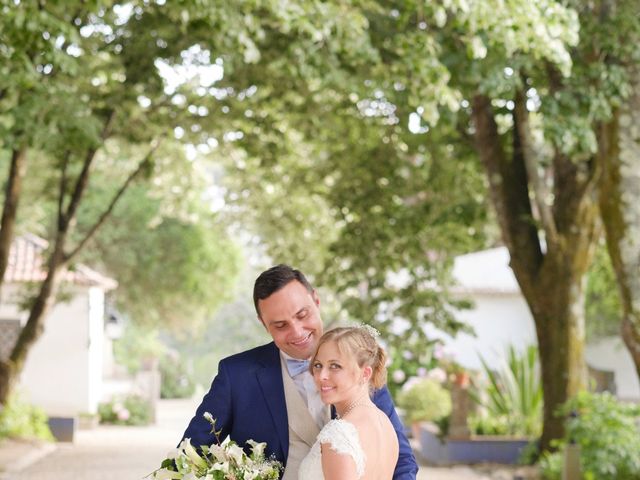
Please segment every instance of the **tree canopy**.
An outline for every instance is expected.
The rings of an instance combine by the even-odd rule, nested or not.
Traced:
[[[258,223],[267,223],[272,212],[301,227],[287,253],[306,248],[304,233],[313,222],[314,205],[323,210],[319,224],[336,223],[335,234],[323,236],[321,244],[328,254],[320,265],[321,278],[358,302],[344,302],[355,313],[354,305],[376,304],[364,316],[381,322],[402,315],[401,293],[389,287],[388,275],[407,267],[412,279],[405,287],[414,313],[426,311],[427,315],[404,315],[418,325],[425,320],[437,322],[443,293],[427,288],[445,277],[432,269],[438,260],[461,246],[459,227],[443,246],[423,241],[434,225],[430,213],[454,208],[455,203],[440,204],[431,192],[430,174],[480,161],[489,181],[486,191],[494,207],[503,242],[509,249],[514,271],[536,322],[545,390],[545,424],[542,447],[562,434],[562,420],[555,417],[555,407],[584,387],[584,279],[599,237],[598,200],[602,167],[616,156],[602,130],[631,92],[628,67],[638,59],[627,38],[638,38],[638,26],[632,21],[633,1],[584,3],[543,1],[508,2],[362,2],[354,6],[303,4],[317,14],[283,24],[269,1],[244,15],[252,30],[251,56],[231,56],[224,48],[215,53],[224,59],[225,75],[218,85],[226,87],[225,106],[234,134],[226,143],[241,179],[231,196],[258,213]],[[438,178],[447,193],[484,193],[479,187],[464,188],[463,181],[473,181],[473,170],[463,170],[452,185]],[[280,236],[270,235],[278,226],[259,226],[274,252],[282,251]],[[347,17],[356,27],[346,37],[339,23]],[[327,21],[322,14],[339,7],[341,20]],[[473,216],[460,216],[462,226],[482,217],[477,207]],[[405,212],[428,221],[423,232],[419,220],[406,222]],[[301,210],[298,195],[308,198],[310,208]],[[425,168],[413,170],[400,153]],[[259,182],[247,181],[247,172],[258,172]],[[449,155],[440,141],[448,137]],[[458,195],[461,205],[475,205]]]

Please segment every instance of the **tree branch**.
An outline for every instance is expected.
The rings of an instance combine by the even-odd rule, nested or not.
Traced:
[[[140,162],[135,170],[130,174],[112,199],[108,207],[89,230],[85,236],[71,252],[65,255],[65,261],[69,261],[79,253],[89,240],[93,237],[96,232],[104,223],[111,214],[117,203],[133,181],[144,171],[150,166],[153,153],[156,151],[160,144],[160,141],[153,141],[151,148],[145,157]]]
[[[475,131],[476,147],[487,172],[490,186],[490,193],[497,215],[505,243],[511,253],[511,262],[525,297],[531,295],[535,284],[535,279],[543,262],[543,255],[528,196],[528,184],[526,170],[517,155],[507,158],[493,113],[490,99],[483,95],[476,95],[473,100],[472,115]]]
[[[68,149],[64,154],[62,166],[60,182],[59,186],[58,209],[58,229],[62,228],[64,224],[64,199],[66,191],[67,185],[67,170],[69,161],[70,159],[71,153]]]
[[[73,193],[66,211],[62,216],[60,220],[60,224],[61,230],[66,231],[71,220],[75,215],[83,194],[86,189],[88,183],[91,165],[95,157],[98,147],[92,147],[87,152],[83,165],[82,170],[77,179]],[[100,138],[103,142],[110,135],[112,123],[116,112],[112,109],[109,113],[101,134]]]
[[[539,213],[541,224],[545,232],[547,242],[552,243],[557,243],[558,239],[558,235],[551,207],[548,205],[546,200],[550,197],[550,193],[543,179],[540,175],[538,169],[538,158],[534,151],[529,122],[529,114],[526,105],[526,94],[520,89],[516,92],[515,99],[514,116],[515,132],[518,137],[520,150],[525,166],[530,187],[533,194],[533,200]]]

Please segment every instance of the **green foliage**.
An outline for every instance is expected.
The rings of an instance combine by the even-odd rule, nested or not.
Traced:
[[[513,346],[509,346],[507,352],[507,360],[505,365],[497,371],[492,370],[484,359],[480,357],[488,383],[483,387],[476,384],[477,392],[472,393],[472,398],[487,412],[479,414],[488,416],[491,420],[476,418],[472,420],[472,428],[478,428],[499,431],[503,434],[522,435],[537,437],[541,430],[543,395],[541,383],[539,377],[537,347],[529,346],[521,355]]]
[[[129,395],[121,399],[114,399],[110,401],[99,404],[98,411],[101,423],[109,424],[128,425],[148,425],[151,421],[151,404],[148,400],[136,395]]]
[[[177,198],[191,188],[197,191],[201,186],[177,182],[172,187],[183,193],[172,196],[162,188],[140,185],[132,187],[106,224],[88,247],[82,258],[116,278],[122,287],[113,292],[112,301],[137,323],[152,327],[173,329],[176,334],[182,334],[186,325],[196,330],[202,327],[203,322],[233,293],[233,284],[238,270],[239,252],[224,232],[224,226],[220,220],[197,203],[195,199]],[[101,210],[110,189],[107,182],[103,181],[86,203],[80,222],[81,229],[92,223]],[[170,182],[180,172],[178,168],[174,175],[169,175],[164,181]]]
[[[563,453],[569,439],[580,447],[580,458],[582,475],[585,480],[609,479],[614,480],[630,480],[640,478],[640,426],[638,420],[640,413],[640,406],[633,404],[624,404],[608,393],[597,393],[581,392],[578,396],[568,402],[560,408],[558,414],[567,418],[572,411],[578,414],[568,419],[566,437],[556,443],[558,452],[544,455],[540,462],[540,467],[545,479],[552,480],[560,480]]]
[[[440,384],[433,380],[424,378],[416,378],[414,381],[405,385],[405,389],[398,394],[397,406],[404,410],[407,422],[412,423],[423,421],[438,421],[450,414],[452,406],[450,393]]]
[[[135,373],[142,369],[144,365],[153,359],[161,358],[167,351],[167,346],[161,341],[158,329],[145,327],[133,322],[127,322],[122,337],[114,340],[114,356],[117,363],[126,367],[129,373]]]
[[[393,398],[397,399],[404,385],[413,378],[422,376],[425,372],[430,371],[435,365],[435,361],[433,356],[434,346],[430,342],[422,352],[418,355],[414,354],[411,350],[395,345],[388,345],[386,348],[388,357],[390,361],[389,365],[387,366],[388,376],[387,386]]]
[[[195,382],[207,389],[216,373],[217,365],[220,359],[271,340],[264,328],[257,318],[252,303],[247,301],[247,293],[240,294],[232,301],[222,306],[203,326],[201,336],[178,338],[174,336],[163,336],[163,340],[180,353],[183,362],[193,366],[193,377]],[[250,292],[253,280],[257,274],[252,273],[245,275],[249,278],[240,281],[239,292]],[[219,340],[224,337],[224,341]]]
[[[498,416],[488,415],[484,413],[475,413],[477,414],[470,415],[467,422],[471,433],[477,435],[509,435],[513,433],[508,416],[502,415]]]
[[[442,288],[451,283],[449,272],[451,255],[481,246],[484,242],[485,203],[483,178],[467,143],[456,144],[449,131],[424,137],[411,134],[398,125],[388,125],[382,117],[361,118],[342,104],[329,111],[324,105],[284,130],[278,149],[252,151],[265,138],[254,136],[251,128],[226,157],[228,166],[225,183],[229,190],[228,203],[238,207],[238,216],[245,225],[250,224],[266,244],[271,258],[299,266],[320,285],[336,292],[343,315],[374,324],[394,348],[411,351],[416,357],[428,347],[428,338],[419,325],[428,321],[450,334],[461,328],[449,306],[461,307],[464,303],[452,300]],[[398,323],[404,327],[398,335]],[[394,275],[402,280],[393,282]]]
[[[10,396],[7,402],[0,411],[0,438],[39,439],[53,441],[54,439],[47,422],[48,418],[42,409],[29,404],[23,401],[18,394],[14,392]]]
[[[159,369],[161,377],[161,390],[160,392],[161,398],[189,398],[195,393],[195,384],[191,370],[184,360],[174,351],[170,350],[165,355],[160,358],[159,365]]]
[[[165,91],[155,62],[168,44],[157,33],[176,32],[178,48],[190,40],[166,18],[163,29],[154,19],[155,4],[123,4],[119,2],[45,2],[41,4],[2,1],[0,5],[0,146],[6,159],[8,152],[26,152],[28,165],[34,157],[42,161],[43,169],[29,169],[41,189],[31,203],[43,207],[40,228],[57,240],[60,253],[50,264],[52,269],[66,267],[86,245],[86,241],[109,216],[113,198],[126,190],[134,172],[141,172],[135,180],[147,180],[159,190],[173,188],[176,197],[204,200],[203,189],[191,189],[189,182],[177,181],[167,187],[166,169],[179,165],[193,174],[173,177],[182,180],[204,175],[184,154],[184,144],[177,147],[171,139],[178,137],[177,122],[193,133],[203,128],[178,115],[171,98]],[[117,277],[126,286],[118,293],[135,321],[171,325],[202,321],[218,305],[231,284],[236,259],[235,250],[211,215],[207,204],[191,216],[163,215],[129,223],[127,245],[118,234],[104,240],[104,249],[94,254],[115,268],[103,270]],[[33,328],[25,329],[25,333],[39,330],[42,317],[35,312]],[[20,367],[29,347],[16,353]],[[50,304],[49,290],[41,289],[44,303]],[[143,238],[141,232],[148,233],[155,228],[157,235]],[[173,13],[182,12],[182,5],[171,9]],[[197,222],[196,213],[201,213],[205,220]],[[28,339],[16,345],[32,345]],[[148,186],[138,199],[153,189]],[[11,380],[8,375],[1,375],[5,383]]]

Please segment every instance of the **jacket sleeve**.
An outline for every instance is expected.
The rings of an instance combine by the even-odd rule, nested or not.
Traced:
[[[219,363],[218,373],[212,382],[210,389],[203,398],[195,413],[183,435],[182,439],[191,438],[191,444],[195,447],[216,443],[216,437],[213,433],[211,424],[204,417],[204,412],[209,412],[216,421],[215,430],[220,432],[219,437],[220,442],[227,437],[232,429],[233,421],[233,411],[231,399],[231,387],[227,370],[223,361]]]
[[[383,387],[375,392],[373,400],[380,410],[384,411],[389,418],[395,430],[398,437],[399,447],[399,458],[393,476],[393,480],[415,480],[418,471],[418,467],[409,442],[404,432],[404,428],[398,416],[390,394],[387,388]]]

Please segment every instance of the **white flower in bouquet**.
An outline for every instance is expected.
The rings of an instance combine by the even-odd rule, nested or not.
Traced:
[[[212,431],[218,441],[210,446],[201,446],[201,454],[191,444],[190,439],[186,438],[180,444],[177,450],[171,452],[162,463],[161,468],[152,473],[154,480],[235,480],[241,478],[245,480],[278,480],[282,464],[273,459],[266,459],[264,453],[267,444],[250,440],[246,443],[251,447],[251,454],[247,455],[244,450],[228,437],[224,441],[219,442],[219,432],[215,432],[215,419],[207,412],[204,416],[212,425]]]
[[[263,458],[264,456],[264,451],[266,447],[266,443],[262,442],[260,443],[250,439],[246,442],[251,446],[252,452],[252,457],[256,457]]]

